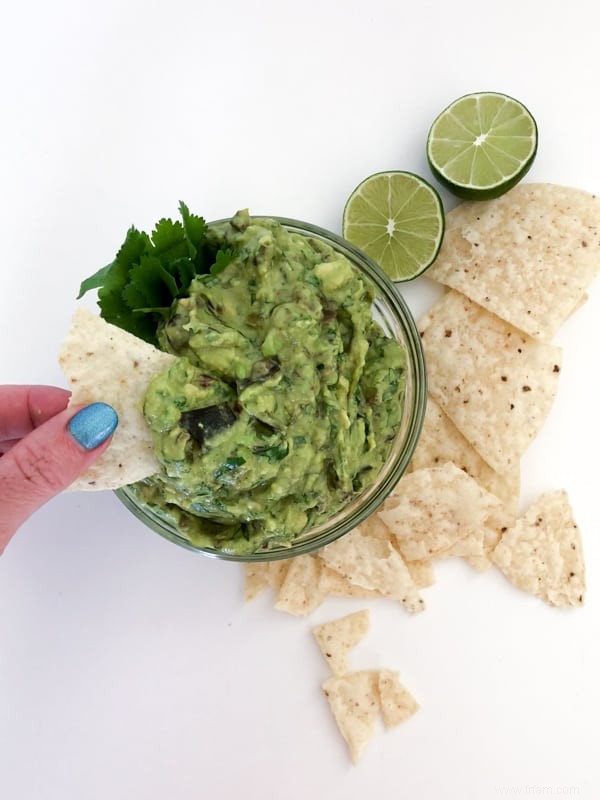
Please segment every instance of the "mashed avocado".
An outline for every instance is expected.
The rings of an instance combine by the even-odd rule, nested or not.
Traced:
[[[158,336],[161,348],[181,358],[152,380],[146,393],[144,410],[164,472],[133,485],[136,496],[196,544],[242,555],[270,545],[284,545],[337,511],[371,484],[385,461],[402,416],[406,356],[398,342],[388,339],[372,317],[373,287],[350,262],[324,242],[289,232],[273,219],[251,218],[242,210],[229,222],[210,227],[209,244],[232,250],[231,262],[193,280],[187,297],[177,300]]]

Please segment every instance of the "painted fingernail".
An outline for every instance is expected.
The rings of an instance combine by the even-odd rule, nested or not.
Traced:
[[[87,450],[93,450],[109,438],[115,430],[118,424],[118,415],[112,406],[101,402],[91,404],[77,412],[71,419],[68,425],[68,429],[75,440]]]

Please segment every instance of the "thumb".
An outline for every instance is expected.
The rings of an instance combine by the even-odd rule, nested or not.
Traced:
[[[22,439],[0,458],[0,554],[18,528],[36,509],[66,488],[107,448],[109,439],[117,426],[118,418],[113,408],[105,403],[94,403],[78,410],[73,408],[66,409],[41,425]]]

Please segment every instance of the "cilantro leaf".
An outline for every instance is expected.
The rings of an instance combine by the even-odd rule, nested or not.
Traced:
[[[80,286],[79,293],[76,299],[79,299],[90,290],[103,286],[107,275],[112,266],[112,261],[111,263],[100,269],[95,273],[83,281]]]
[[[127,232],[125,239],[113,261],[83,281],[79,289],[78,299],[90,290],[98,289],[98,301],[101,316],[106,320],[153,344],[157,344],[157,328],[167,316],[174,300],[187,295],[191,281],[199,275],[209,274],[213,268],[220,272],[232,258],[230,251],[218,251],[216,245],[209,245],[206,240],[207,224],[203,218],[190,213],[186,205],[180,201],[181,222],[163,218],[158,221],[150,235],[132,226]]]
[[[159,258],[162,264],[167,265],[176,259],[189,255],[188,245],[184,233],[184,229],[182,225],[179,221],[174,222],[169,219],[161,219],[156,225],[151,236],[154,247],[153,254]]]
[[[224,250],[220,249],[216,252],[214,264],[210,268],[210,274],[215,275],[221,273],[232,260],[234,256],[233,251],[229,249]]]
[[[201,217],[191,214],[186,204],[180,201],[179,205],[179,209],[183,222],[184,235],[189,247],[191,257],[195,258],[202,248],[205,243],[205,238],[207,227],[205,220]]]

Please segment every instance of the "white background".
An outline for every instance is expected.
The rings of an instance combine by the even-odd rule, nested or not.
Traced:
[[[555,610],[515,589],[495,570],[480,576],[458,561],[437,566],[438,585],[424,592],[427,611],[413,618],[395,604],[328,600],[308,621],[276,612],[268,595],[244,607],[240,567],[192,555],[162,540],[133,519],[111,493],[63,495],[32,517],[0,559],[0,796],[9,800],[194,800],[198,798],[385,798],[485,800],[513,796],[599,797],[598,721],[600,709],[600,556],[597,485],[600,285],[596,281],[587,304],[556,336],[565,353],[558,396],[546,426],[523,460],[523,505],[544,489],[567,488],[584,538],[590,592],[583,610]],[[244,2],[36,1],[4,5],[0,30],[1,381],[64,383],[55,358],[74,309],[79,280],[111,260],[130,223],[146,229],[162,215],[175,215],[179,199],[210,220],[241,208],[304,219],[339,232],[344,201],[359,180],[378,170],[406,169],[429,176],[423,152],[427,131],[435,115],[454,98],[471,91],[491,89],[515,95],[529,106],[541,129],[539,154],[528,179],[600,191],[597,12],[595,2],[506,0],[499,11],[474,0],[447,2]],[[312,624],[367,605],[372,609],[372,632],[354,654],[352,666],[398,668],[423,709],[392,733],[379,730],[358,767],[352,767],[319,688],[328,670],[309,633]],[[416,315],[426,308],[436,293],[424,278],[404,291]]]

